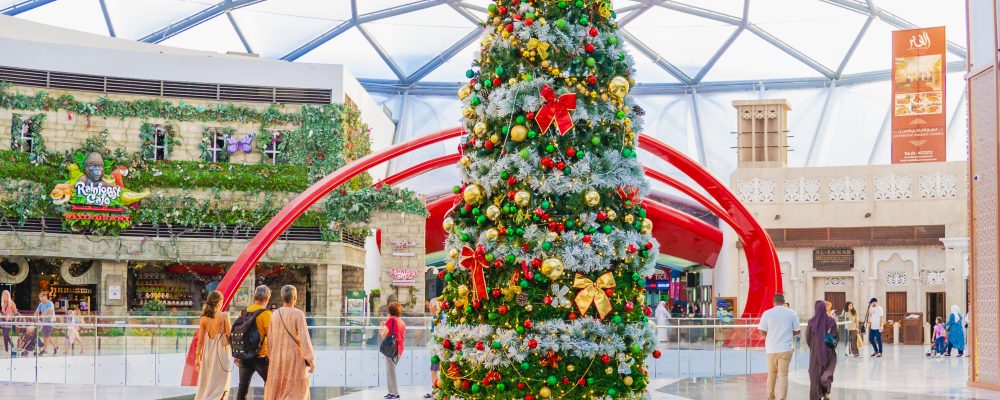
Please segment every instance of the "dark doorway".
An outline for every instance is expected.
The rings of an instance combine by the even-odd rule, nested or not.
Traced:
[[[828,301],[832,303],[833,310],[837,311],[837,315],[840,315],[844,309],[846,301],[846,292],[825,292],[824,300]]]
[[[945,306],[945,293],[941,292],[927,292],[927,321],[933,325],[935,317],[941,317],[943,321],[946,321],[947,313]]]
[[[888,292],[885,307],[887,321],[902,321],[907,311],[907,292]]]

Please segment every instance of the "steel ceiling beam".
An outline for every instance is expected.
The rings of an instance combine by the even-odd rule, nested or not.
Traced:
[[[401,69],[395,61],[381,45],[364,26],[359,25],[355,27],[369,43],[383,61],[392,71],[401,82],[405,82],[406,78]]]
[[[56,0],[26,0],[19,3],[12,5],[0,10],[0,14],[11,16],[15,16],[20,14],[45,5],[53,2]]]
[[[290,61],[294,61],[319,47],[353,27],[358,26],[363,23],[370,22],[428,8],[447,3],[449,0],[423,0],[365,14],[359,14],[356,7],[352,6],[352,19],[342,23],[291,51],[281,58],[281,60]]]
[[[872,1],[867,1],[863,3],[850,0],[819,0],[829,4],[836,5],[841,7],[858,13],[876,17],[894,27],[898,29],[911,29],[920,27],[884,9],[879,7]],[[960,45],[952,41],[948,41],[946,46],[948,51],[964,59],[967,58],[967,49]]]
[[[637,50],[653,60],[654,63],[674,77],[679,81],[690,86],[695,82],[682,71],[671,63],[662,57],[632,34],[625,30],[622,30],[618,32],[623,38],[634,46]]]
[[[245,37],[242,31],[231,12],[227,11],[225,14],[247,53],[251,54],[255,53]]]
[[[632,11],[632,12],[618,20],[618,24],[619,30],[634,20],[653,7],[650,6],[636,5],[639,6]]]
[[[818,72],[829,79],[835,79],[834,72],[820,63],[788,44],[782,41],[768,32],[756,25],[750,24],[747,29],[762,39]]]
[[[821,149],[826,148],[823,144],[827,135],[829,117],[828,117],[835,93],[837,88],[836,81],[832,81],[828,89],[821,113],[818,120],[816,129],[811,141],[804,166],[815,166],[820,156]]]
[[[172,23],[167,26],[147,35],[138,41],[149,43],[160,43],[180,33],[199,25],[228,11],[258,3],[264,0],[224,0],[183,19]]]
[[[474,42],[482,36],[483,32],[482,28],[476,27],[461,39],[443,51],[438,55],[407,77],[403,82],[410,84],[417,82],[455,56],[459,52]]]
[[[733,25],[741,25],[742,18],[690,5],[669,0],[642,0],[642,3],[649,5],[657,6],[684,13]]]
[[[863,39],[876,17],[872,15],[869,15],[865,23],[859,31],[851,45],[842,60],[835,74],[836,78],[841,78],[846,67],[860,43]]]
[[[692,89],[690,95],[695,133],[695,140],[699,164],[703,165],[707,170],[709,167],[708,160],[704,143],[702,125],[699,111],[697,90]]]
[[[697,84],[701,83],[704,78],[711,69],[745,29],[743,26],[739,26],[713,55],[710,59],[705,62],[702,67],[693,79],[694,83]]]
[[[117,37],[111,20],[106,2],[106,0],[99,0],[99,4],[101,8],[102,12],[108,31],[110,37]]]
[[[456,0],[448,0],[447,4],[455,11],[477,26],[481,26],[483,22],[479,17],[467,9],[460,3]]]

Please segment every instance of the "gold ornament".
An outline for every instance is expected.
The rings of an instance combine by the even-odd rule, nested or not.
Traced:
[[[455,269],[455,265],[454,262],[450,261],[448,261],[445,266],[446,270],[446,272],[451,273],[453,273]]]
[[[463,100],[470,95],[472,91],[471,87],[467,85],[462,85],[464,86],[461,86],[457,93],[459,100]]]
[[[542,274],[552,280],[555,280],[562,276],[564,268],[564,264],[560,259],[556,258],[550,258],[543,261],[541,268]]]
[[[643,220],[642,225],[641,232],[645,234],[650,233],[653,227],[653,222],[649,219],[647,218]]]
[[[575,370],[575,365],[571,364],[569,364],[566,369],[567,369],[568,372],[574,372]]]
[[[598,205],[600,202],[600,194],[595,190],[591,189],[586,192],[584,196],[585,204],[592,207]]]
[[[453,260],[457,259],[457,258],[459,254],[459,251],[456,249],[453,248],[449,250],[449,258]]]
[[[468,204],[475,205],[481,202],[484,196],[482,188],[479,185],[473,184],[466,187],[463,192],[463,198]]]
[[[613,372],[612,366],[611,368],[610,366],[605,369],[605,373],[608,375],[611,375]]]
[[[606,19],[610,18],[612,13],[611,4],[610,2],[605,2],[600,6],[599,11],[599,13],[601,17]]]
[[[455,389],[461,389],[461,379],[456,379],[453,381],[453,385]]]
[[[528,192],[524,191],[518,191],[515,195],[514,201],[516,205],[521,206],[527,206],[530,202],[531,196]]]
[[[618,217],[617,212],[614,210],[608,210],[607,215],[608,219],[612,221],[616,220]]]
[[[551,395],[551,390],[547,387],[542,387],[539,392],[539,395],[543,398],[549,398]]]
[[[544,69],[548,69],[550,66],[550,64],[548,60],[544,60],[541,64],[541,67]]]
[[[467,119],[475,119],[477,115],[475,109],[471,107],[466,107],[468,108],[463,109],[463,117]]]
[[[499,142],[500,139],[498,135],[494,134],[490,136],[489,140],[495,144]]]
[[[500,213],[500,208],[495,205],[491,205],[486,209],[485,214],[489,220],[495,220],[499,217]]]
[[[525,140],[527,136],[527,132],[528,130],[525,126],[521,125],[515,125],[510,129],[510,133],[511,139],[517,142],[521,142]]]
[[[473,132],[477,135],[482,135],[486,132],[487,128],[487,124],[483,121],[479,121],[474,124]]]
[[[467,155],[463,155],[460,159],[460,165],[467,167],[471,165],[471,158]]]
[[[630,85],[634,87],[636,84],[636,82],[634,78],[633,77],[629,77],[628,80],[627,80]]]
[[[609,91],[610,95],[618,99],[621,99],[625,97],[629,91],[630,85],[627,79],[620,76],[616,76],[610,81],[609,86]]]
[[[529,313],[533,311],[533,306],[531,304],[527,304],[525,307],[525,311],[529,312]]]
[[[454,220],[450,217],[448,217],[443,220],[442,227],[444,230],[450,232],[451,230],[454,226]],[[457,253],[457,249],[452,249],[452,251]]]
[[[627,224],[631,224],[634,223],[635,219],[634,215],[632,214],[626,214],[623,219]]]
[[[495,240],[498,236],[498,232],[496,229],[490,228],[485,231],[485,235],[487,239]]]
[[[548,51],[550,44],[539,40],[534,38],[530,38],[526,44],[526,48],[530,51],[535,51],[538,56],[543,60],[545,60],[549,57]]]
[[[469,289],[468,286],[463,284],[458,287],[458,295],[463,298],[467,297],[469,293]]]
[[[603,319],[613,308],[612,302],[606,294],[605,289],[614,288],[616,284],[613,273],[609,271],[598,277],[596,281],[591,280],[582,274],[576,273],[573,288],[580,290],[574,299],[574,302],[581,315],[585,315],[593,303],[600,318]]]
[[[631,386],[634,382],[632,377],[631,376],[627,376],[623,379],[623,383],[627,386]]]

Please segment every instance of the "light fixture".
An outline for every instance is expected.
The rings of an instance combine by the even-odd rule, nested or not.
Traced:
[[[774,220],[780,220],[781,216],[779,215],[775,215],[774,218]]]
[[[873,215],[872,214],[871,212],[867,212],[864,216],[865,218],[869,218]]]

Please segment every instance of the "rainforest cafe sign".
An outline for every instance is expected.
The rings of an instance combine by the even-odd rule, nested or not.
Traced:
[[[83,199],[84,202],[89,205],[104,206],[110,205],[115,200],[119,200],[123,188],[115,186],[88,186],[82,182],[78,182],[74,188],[76,195]]]
[[[117,167],[109,174],[105,174],[106,166],[102,156],[94,151],[85,157],[79,156],[78,162],[67,166],[67,180],[55,186],[50,194],[54,205],[66,207],[64,218],[73,227],[108,228],[106,227],[125,228],[131,223],[131,218],[127,211],[128,207],[149,195],[149,191],[135,192],[127,190],[124,185],[124,178],[128,173],[128,169],[122,166]]]

